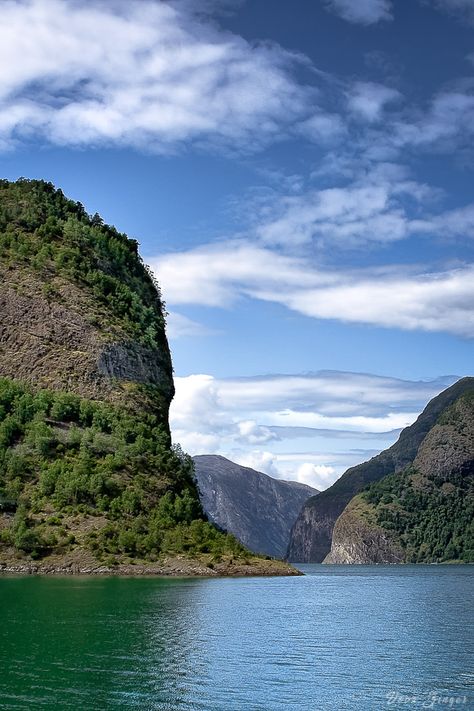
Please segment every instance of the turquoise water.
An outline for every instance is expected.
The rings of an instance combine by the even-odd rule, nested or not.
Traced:
[[[0,709],[133,709],[226,711],[357,710],[445,708],[474,709],[474,566],[301,566],[308,575],[298,578],[192,579],[70,578],[10,577],[0,579],[0,599],[2,615],[0,655]]]

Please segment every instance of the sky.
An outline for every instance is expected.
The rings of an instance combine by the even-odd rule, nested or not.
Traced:
[[[2,0],[0,30],[0,147],[1,177],[44,178],[140,242],[141,255],[157,274],[166,304],[177,394],[171,409],[172,438],[191,454],[217,453],[280,478],[295,479],[324,490],[348,467],[365,460],[395,442],[401,429],[414,421],[429,399],[462,376],[472,375],[474,324],[474,0],[194,0]]]

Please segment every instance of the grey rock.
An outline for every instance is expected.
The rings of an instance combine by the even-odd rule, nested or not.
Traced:
[[[286,551],[291,527],[305,501],[317,492],[315,488],[296,482],[278,480],[258,471],[236,464],[221,456],[215,455],[203,455],[194,457],[196,477],[203,507],[209,518],[221,528],[233,534],[253,552],[282,558]]]
[[[98,373],[106,378],[122,380],[158,386],[165,392],[170,400],[174,392],[169,361],[168,353],[161,353],[156,349],[147,348],[135,342],[108,344],[99,354],[97,364]]]

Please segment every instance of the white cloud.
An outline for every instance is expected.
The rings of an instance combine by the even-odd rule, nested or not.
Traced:
[[[264,451],[254,450],[236,457],[236,463],[267,474],[276,478],[280,478],[278,469],[276,465],[276,456],[270,452]]]
[[[338,140],[346,134],[347,130],[346,126],[342,118],[338,115],[334,113],[325,113],[321,111],[296,125],[296,132],[309,139],[317,142],[328,143]]]
[[[322,488],[329,486],[346,468],[367,459],[396,440],[399,428],[411,423],[428,400],[453,382],[454,378],[442,378],[432,381],[411,382],[373,375],[323,371],[304,375],[277,375],[219,379],[203,374],[175,378],[176,396],[171,406],[170,419],[173,439],[192,455],[211,453],[221,454],[239,463],[280,478],[301,481]],[[358,449],[360,438],[370,439],[371,449]]]
[[[334,482],[335,471],[333,467],[322,465],[316,465],[310,462],[306,462],[299,466],[296,471],[296,481],[306,484],[315,488],[324,490]]]
[[[325,0],[326,7],[344,19],[355,24],[369,25],[374,24],[380,21],[385,21],[393,19],[392,12],[392,3],[388,0]]]
[[[474,337],[474,265],[464,265],[457,268],[434,271],[397,267],[351,270],[331,270],[312,266],[309,261],[285,256],[274,251],[244,242],[233,241],[164,257],[152,263],[162,287],[165,298],[170,304],[185,303],[219,306],[228,305],[245,296],[280,304],[305,316],[408,330],[441,331],[464,337]]]
[[[431,219],[429,223],[429,229],[435,227],[437,232],[445,236],[464,237],[474,237],[474,205],[469,205],[463,207],[448,211]]]
[[[412,234],[437,229],[434,220],[425,209],[438,196],[439,191],[425,184],[412,180],[404,167],[393,163],[381,162],[364,172],[359,165],[359,175],[355,178],[350,172],[356,168],[347,163],[344,168],[352,180],[347,185],[309,190],[298,194],[281,195],[256,204],[257,224],[254,228],[255,235],[263,244],[286,246],[303,245],[312,241],[319,247],[351,248],[372,243],[385,243],[403,239]]]
[[[237,298],[263,279],[267,285],[292,284],[296,287],[300,284],[314,285],[314,276],[310,270],[305,268],[303,261],[297,258],[285,257],[246,241],[232,240],[231,242],[201,247],[185,252],[170,254],[150,261],[150,266],[157,273],[167,304],[187,304],[192,303],[213,306],[228,306]]]
[[[219,30],[216,25],[193,12],[194,3],[141,0],[78,3],[71,0],[5,0],[2,4],[2,21],[0,25],[0,139],[4,147],[15,140],[38,136],[61,145],[123,144],[159,151],[168,151],[183,141],[210,141],[221,144],[247,143],[250,147],[280,133],[283,127],[305,117],[312,103],[313,93],[292,79],[292,67],[303,59],[274,45],[249,43],[239,36]]]
[[[173,311],[169,312],[166,320],[167,324],[166,332],[169,339],[174,340],[185,337],[196,337],[214,334],[216,332],[182,314]]]
[[[269,425],[320,429],[325,428],[343,429],[347,432],[351,430],[375,433],[380,433],[403,428],[412,423],[413,413],[405,412],[389,413],[382,417],[373,417],[349,415],[345,417],[325,416],[317,412],[300,412],[288,408],[272,413],[266,413],[266,423]]]
[[[399,150],[408,145],[427,148],[434,147],[445,150],[450,150],[454,147],[470,147],[474,130],[474,94],[466,89],[459,88],[458,90],[444,91],[435,96],[428,110],[413,121],[395,121],[391,130],[391,135],[387,135],[385,139]]]
[[[40,140],[63,146],[131,146],[142,150],[169,153],[191,144],[203,148],[228,151],[252,151],[284,136],[299,136],[328,146],[348,137],[360,143],[360,150],[372,151],[372,160],[380,160],[373,151],[398,152],[405,146],[431,147],[451,141],[468,141],[472,134],[474,104],[468,88],[439,93],[427,114],[407,112],[405,120],[392,121],[386,109],[401,96],[395,90],[377,83],[344,81],[317,70],[306,57],[269,42],[249,42],[240,36],[219,28],[215,14],[240,3],[232,1],[204,0],[197,3],[186,0],[129,0],[92,0],[84,4],[73,0],[3,0],[0,28],[0,150],[11,148],[21,141]],[[391,3],[387,0],[329,0],[325,5],[350,21],[366,24],[391,19]],[[360,121],[373,126],[384,115],[387,119],[379,138],[361,130]],[[352,115],[360,119],[354,134],[342,108],[345,95]],[[297,68],[311,66],[312,84],[302,84],[297,77]],[[468,9],[468,2],[445,1],[443,6]]]
[[[337,477],[337,472],[334,467],[321,464],[315,464],[312,462],[295,463],[291,456],[287,459],[283,456],[277,456],[271,452],[260,450],[253,450],[249,452],[236,457],[236,463],[267,474],[275,478],[282,479],[289,475],[291,481],[295,481],[312,487],[319,490],[323,490],[327,488],[334,482]]]
[[[254,295],[258,298],[280,303],[295,311],[314,318],[329,319],[409,330],[442,331],[465,337],[474,337],[474,266],[468,266],[443,272],[413,274],[408,276],[399,274],[365,277],[352,274],[342,275],[339,284],[331,287],[299,290],[287,294],[270,290],[266,291],[256,289]]]
[[[380,184],[358,184],[342,188],[337,187],[314,191],[301,196],[283,198],[280,202],[280,216],[261,225],[257,230],[258,237],[266,244],[286,245],[290,244],[297,245],[316,240],[320,246],[333,241],[344,247],[351,247],[357,244],[375,242],[388,242],[404,238],[412,226],[399,198],[391,186]]]
[[[413,412],[424,402],[453,381],[442,379],[431,381],[412,382],[393,378],[356,373],[347,373],[336,371],[319,371],[315,373],[300,375],[276,375],[206,380],[218,392],[220,402],[226,403],[226,408],[236,413],[245,412],[271,413],[283,411],[288,408],[295,412],[301,412],[303,418],[308,413],[319,413],[329,419],[352,416],[373,417],[385,417],[387,410],[387,403],[393,403],[391,407],[394,413],[403,410]],[[188,388],[187,379],[178,379],[178,383]],[[298,427],[305,427],[303,419],[298,422]],[[359,424],[353,429],[365,431]],[[334,429],[341,429],[339,421]],[[210,376],[199,376],[206,379]],[[378,427],[378,432],[384,428]]]
[[[253,445],[266,443],[270,441],[279,439],[277,434],[268,427],[259,425],[253,420],[244,420],[237,423],[239,434],[239,438],[243,441]]]
[[[371,123],[380,119],[386,105],[399,100],[402,97],[398,91],[380,84],[365,82],[355,82],[348,97],[348,105],[350,110],[361,118]]]

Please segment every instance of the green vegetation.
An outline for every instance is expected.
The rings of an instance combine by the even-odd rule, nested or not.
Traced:
[[[146,346],[167,348],[164,330],[164,317],[158,284],[139,256],[137,242],[104,223],[98,215],[89,216],[81,203],[69,200],[49,182],[20,179],[16,183],[0,180],[0,263],[9,268],[30,268],[41,275],[44,295],[48,298],[58,298],[55,279],[59,277],[74,282],[91,293],[95,300],[107,308],[107,323],[101,324],[110,329],[112,321],[134,340]]]
[[[392,534],[405,551],[407,562],[440,562],[454,560],[474,563],[474,471],[466,472],[454,472],[441,478],[434,476],[427,479],[421,476],[412,466],[402,472],[388,476],[373,484],[361,496],[374,507],[377,524]]]
[[[248,553],[233,537],[220,532],[205,520],[198,499],[194,480],[192,460],[178,449],[170,449],[168,435],[162,428],[156,415],[147,413],[139,415],[108,404],[85,400],[71,393],[33,390],[15,381],[0,378],[0,512],[4,527],[0,529],[0,548],[13,548],[34,558],[67,551],[77,543],[92,551],[97,557],[110,563],[128,556],[136,559],[155,560],[164,555],[182,553],[192,555],[209,554],[217,561],[224,555],[247,557]]]

